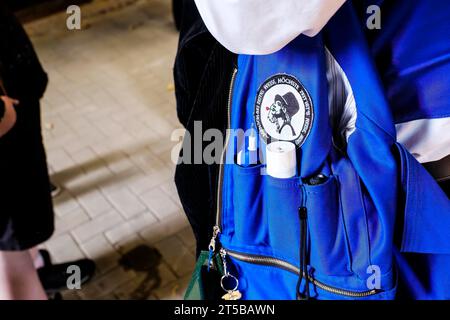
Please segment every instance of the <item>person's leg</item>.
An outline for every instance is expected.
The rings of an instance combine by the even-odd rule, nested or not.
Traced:
[[[47,300],[47,296],[43,289],[37,274],[32,257],[29,251],[0,251],[0,300]]]

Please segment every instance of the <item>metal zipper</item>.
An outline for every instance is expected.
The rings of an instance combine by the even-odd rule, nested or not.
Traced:
[[[301,272],[299,268],[283,260],[278,259],[271,257],[259,255],[245,254],[230,250],[226,250],[227,254],[235,259],[250,263],[262,265],[269,266],[277,267],[298,275]],[[314,278],[309,275],[307,275],[310,282],[319,288],[325,291],[344,296],[350,297],[361,298],[370,296],[381,292],[381,290],[374,289],[365,291],[353,291],[337,288],[326,284]],[[306,277],[305,272],[302,276]]]
[[[234,68],[231,79],[228,97],[227,108],[227,115],[226,136],[224,146],[221,157],[221,162],[219,165],[219,176],[217,194],[217,201],[216,218],[215,225],[213,228],[213,233],[211,241],[210,240],[209,250],[213,252],[215,251],[215,247],[216,239],[218,235],[221,231],[221,221],[222,201],[222,197],[223,171],[223,167],[226,155],[226,150],[228,146],[230,136],[229,132],[231,120],[231,113],[232,97],[234,84],[238,70],[237,68]]]
[[[232,97],[234,85],[238,69],[234,68],[231,79],[228,97],[227,110],[227,116],[226,137],[221,157],[221,162],[219,166],[219,176],[217,194],[217,204],[215,225],[213,228],[213,233],[209,247],[210,252],[215,252],[216,239],[221,231],[222,193],[223,175],[224,175],[223,168],[230,136],[229,133],[229,128],[231,121],[231,115]],[[223,249],[225,253],[239,260],[246,262],[262,265],[277,267],[298,275],[301,272],[299,268],[283,260],[277,259],[272,257],[239,253],[234,251]],[[351,291],[333,287],[313,278],[309,274],[308,277],[309,281],[319,288],[325,291],[344,296],[361,298],[373,295],[378,293],[381,291],[376,289],[365,291]]]

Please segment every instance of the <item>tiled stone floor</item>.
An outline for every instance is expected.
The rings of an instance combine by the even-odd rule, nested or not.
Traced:
[[[139,286],[158,278],[157,288],[148,291],[144,298],[153,299],[181,298],[194,265],[194,239],[178,200],[173,181],[174,165],[170,159],[172,149],[176,143],[170,140],[172,131],[180,126],[176,118],[172,71],[178,35],[173,26],[169,0],[97,0],[82,7],[82,30],[69,32],[66,27],[66,13],[62,12],[27,24],[26,28],[29,33],[50,80],[46,94],[42,101],[43,128],[51,179],[63,188],[63,193],[54,200],[56,216],[56,231],[52,239],[45,244],[56,262],[89,257],[97,261],[98,271],[94,280],[79,291],[67,291],[64,295],[65,299],[127,299],[135,297]],[[162,260],[152,275],[123,269],[118,262],[122,255],[140,244],[150,245],[161,253]]]

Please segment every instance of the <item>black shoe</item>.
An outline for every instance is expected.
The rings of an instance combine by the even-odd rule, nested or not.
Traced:
[[[84,259],[76,261],[51,265],[47,265],[37,270],[42,285],[47,293],[54,293],[70,289],[67,282],[69,277],[73,276],[73,271],[70,270],[69,267],[74,265],[79,267],[80,271],[80,286],[88,282],[94,275],[96,267],[95,262],[91,260],[87,259]],[[69,284],[73,283],[71,280]]]
[[[60,187],[56,185],[51,182],[50,183],[50,187],[51,195],[53,198],[57,196],[61,193],[61,189]]]
[[[57,292],[55,293],[48,294],[48,300],[52,300],[59,301],[64,300],[61,294],[62,293]]]
[[[46,267],[52,265],[51,259],[50,255],[48,251],[44,249],[39,249],[38,252],[41,257],[43,261],[43,267]]]

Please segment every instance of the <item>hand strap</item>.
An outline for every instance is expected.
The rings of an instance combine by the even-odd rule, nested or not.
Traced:
[[[2,79],[0,75],[0,96],[8,96],[7,92],[4,85],[3,79]]]
[[[0,99],[0,122],[2,121],[4,116],[6,112],[6,107],[3,101],[3,100]],[[4,85],[3,80],[0,75],[0,96],[7,95],[6,92]]]
[[[3,101],[3,100],[0,99],[0,122],[2,121],[6,111],[5,105]]]

